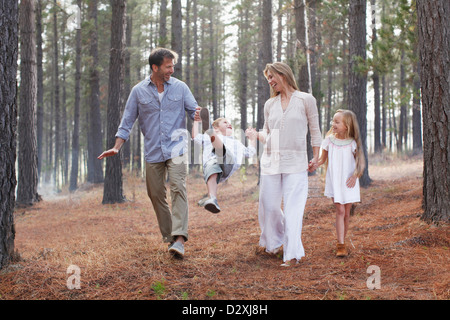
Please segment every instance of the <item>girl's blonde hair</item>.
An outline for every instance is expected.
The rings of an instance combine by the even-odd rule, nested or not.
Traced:
[[[270,63],[266,65],[266,67],[264,71],[264,74],[267,80],[268,76],[267,74],[269,70],[272,74],[277,74],[283,77],[288,85],[294,89],[299,90],[292,70],[286,63],[280,62],[273,62],[275,63]],[[271,86],[270,89],[270,96],[271,98],[276,96],[281,92],[276,92]]]
[[[338,109],[335,114],[342,113],[342,118],[344,123],[347,128],[347,134],[346,138],[352,138],[356,141],[357,147],[355,153],[356,167],[355,171],[355,175],[359,178],[363,175],[365,167],[365,160],[364,151],[362,147],[362,143],[361,138],[360,131],[357,119],[355,113],[350,110]],[[333,129],[332,128],[327,132],[326,136],[329,136],[333,134]]]

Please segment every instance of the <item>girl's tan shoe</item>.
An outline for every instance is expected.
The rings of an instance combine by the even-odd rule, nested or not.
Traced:
[[[336,257],[344,257],[348,255],[348,252],[346,247],[345,244],[337,243],[336,246]]]

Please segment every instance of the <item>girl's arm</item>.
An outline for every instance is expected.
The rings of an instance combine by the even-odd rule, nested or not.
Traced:
[[[326,161],[328,157],[328,151],[323,149],[322,148],[322,152],[321,154],[318,162],[318,166],[319,166],[323,165]]]
[[[355,171],[352,176],[351,176],[347,179],[346,184],[348,188],[353,188],[356,184],[357,179],[359,178],[358,175],[357,171],[355,169]],[[356,161],[356,149],[354,153],[353,151],[353,155],[355,158]]]

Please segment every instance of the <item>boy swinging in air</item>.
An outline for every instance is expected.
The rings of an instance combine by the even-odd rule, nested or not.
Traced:
[[[209,112],[207,108],[200,109],[200,116],[201,120],[194,121],[192,132],[192,137],[195,143],[203,146],[203,168],[204,178],[207,186],[209,197],[204,203],[205,209],[213,213],[220,213],[220,208],[217,201],[217,194],[218,184],[228,179],[242,164],[243,157],[250,158],[256,154],[257,131],[253,128],[248,128],[245,132],[246,137],[250,139],[250,146],[247,147],[232,136],[233,130],[232,126],[226,118],[219,118],[214,121],[210,129],[209,121]],[[203,134],[199,133],[201,129]]]

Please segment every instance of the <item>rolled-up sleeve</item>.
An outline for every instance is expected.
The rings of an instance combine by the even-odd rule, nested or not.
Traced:
[[[273,100],[274,99],[269,99],[269,100],[265,102],[264,109],[264,122],[262,130],[261,129],[259,133],[260,137],[259,139],[261,143],[265,144],[268,136],[270,132],[269,124],[268,121],[270,112],[270,108],[272,104]]]
[[[185,83],[184,86],[184,106],[185,110],[190,118],[193,120],[195,120],[194,119],[196,108],[198,105],[198,104],[191,91],[187,85]]]
[[[308,120],[308,124],[310,132],[311,139],[311,143],[312,147],[320,147],[322,142],[322,138],[320,128],[318,111],[317,107],[316,100],[313,95],[307,95],[306,99],[306,113]]]
[[[122,139],[127,140],[129,139],[130,133],[135,122],[138,116],[138,102],[136,90],[137,89],[133,88],[128,98],[120,125],[117,132],[115,136]]]

